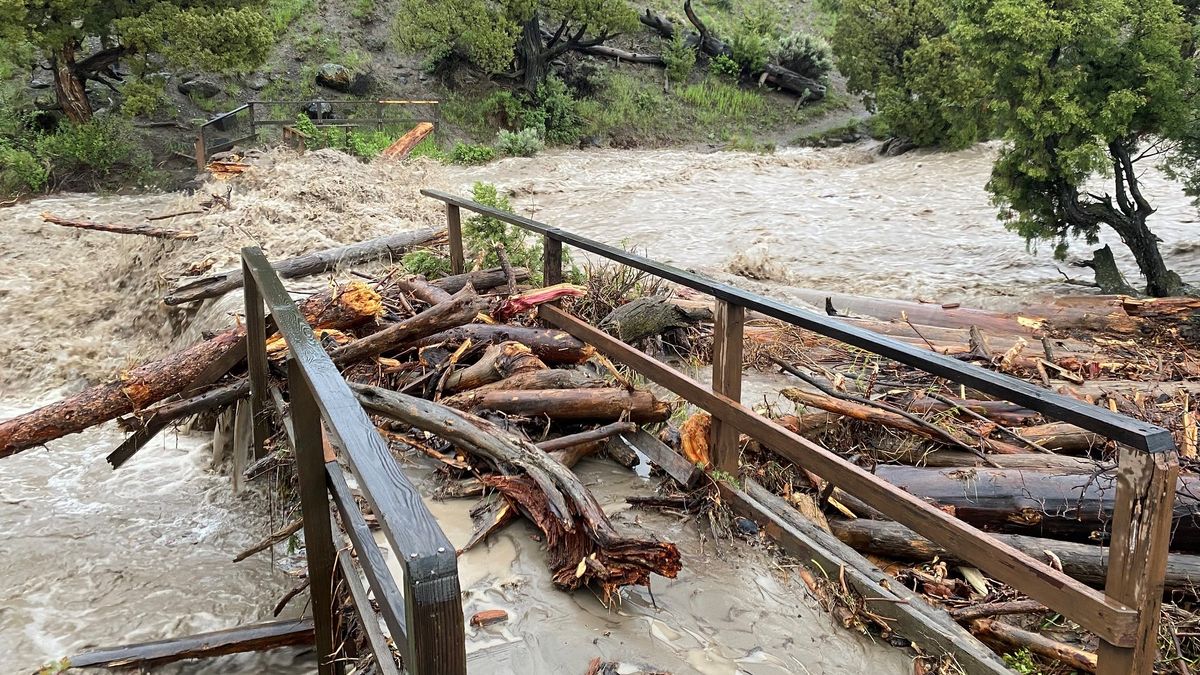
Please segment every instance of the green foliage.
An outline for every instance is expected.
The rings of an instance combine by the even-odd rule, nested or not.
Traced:
[[[771,39],[779,37],[780,26],[783,22],[783,17],[776,3],[765,0],[755,0],[746,5],[738,20],[738,26],[745,31],[758,34]]]
[[[598,81],[595,93],[591,98],[580,101],[579,110],[584,126],[584,133],[593,136],[614,136],[625,137],[652,132],[672,122],[669,102],[663,95],[660,84],[616,70],[605,73]]]
[[[988,135],[990,124],[985,102],[990,99],[990,89],[977,63],[967,57],[950,35],[946,4],[938,0],[915,0],[896,4],[890,0],[842,0],[832,44],[840,72],[847,77],[847,87],[852,93],[861,94],[865,105],[893,135],[904,137],[918,145],[939,145],[951,148],[964,147]]]
[[[50,167],[50,175],[58,182],[77,180],[100,185],[119,174],[123,181],[143,176],[149,169],[149,156],[135,136],[132,126],[127,120],[113,116],[100,116],[86,123],[66,126],[54,133],[37,137],[33,145],[36,156]]]
[[[474,259],[482,259],[482,267],[494,267],[500,264],[496,250],[498,245],[503,245],[513,266],[529,268],[533,283],[541,284],[543,250],[539,242],[531,244],[524,230],[488,216],[477,215],[468,219],[463,226],[464,246]],[[472,189],[472,200],[505,211],[513,211],[507,198],[499,194],[495,184],[476,182]],[[570,266],[564,250],[564,267]]]
[[[1032,653],[1026,648],[1014,652],[1003,655],[1004,663],[1011,669],[1022,675],[1040,675],[1042,671],[1034,660]]]
[[[438,60],[454,55],[460,56],[488,73],[505,72],[520,55],[517,48],[523,25],[535,18],[547,26],[566,25],[564,33],[569,35],[580,28],[586,28],[588,35],[614,34],[635,29],[638,24],[636,10],[625,0],[498,0],[491,2],[484,0],[403,0],[396,14],[394,28],[401,49],[413,52],[427,52]]]
[[[476,145],[459,142],[457,142],[450,153],[450,159],[454,164],[467,165],[472,165],[485,164],[493,160],[496,156],[496,152],[495,148],[484,145]]]
[[[450,262],[448,258],[426,249],[407,252],[401,259],[401,266],[410,274],[419,274],[431,279],[449,275],[451,271]]]
[[[370,159],[377,156],[395,140],[396,133],[383,130],[366,130],[348,129],[344,127],[328,127],[315,124],[307,115],[301,114],[296,117],[295,129],[304,135],[306,147],[312,149],[331,148],[339,150],[363,159]],[[416,154],[415,147],[412,154]]]
[[[513,156],[533,157],[545,147],[537,129],[529,127],[516,132],[502,130],[497,133],[496,148],[503,154]]]
[[[666,43],[662,51],[662,57],[664,61],[669,79],[674,82],[686,82],[694,69],[697,58],[696,49],[689,45],[680,33],[677,33],[673,39]]]
[[[535,96],[522,110],[522,127],[538,129],[545,140],[552,144],[571,144],[578,140],[581,128],[581,121],[577,108],[577,102],[563,81],[557,77],[551,75],[539,85]]]
[[[221,72],[246,72],[264,62],[274,42],[272,27],[262,12],[253,7],[210,6],[156,2],[145,11],[119,18],[113,22],[113,28],[120,37],[122,45],[141,53],[160,53],[171,65]],[[134,2],[125,4],[139,5],[143,3]]]
[[[723,120],[733,122],[746,121],[766,108],[766,102],[758,92],[741,89],[737,85],[710,78],[701,83],[689,85],[677,91],[679,97],[707,114],[701,121],[712,121]]]
[[[314,5],[314,0],[268,0],[264,13],[274,33],[278,34],[284,31],[297,19],[311,10]]]
[[[0,141],[0,196],[4,197],[40,191],[46,186],[49,179],[49,169],[28,150],[9,146]]]
[[[723,54],[722,54],[710,60],[709,65],[709,71],[713,74],[719,77],[736,80],[739,76],[741,72],[741,67],[737,61]]]
[[[1008,142],[995,165],[989,187],[1009,227],[1029,240],[1058,240],[1061,253],[1068,236],[1080,236],[1093,243],[1102,223],[1117,227],[1121,218],[1110,200],[1088,198],[1086,183],[1096,175],[1110,175],[1122,156],[1137,155],[1137,139],[1151,137],[1169,139],[1186,137],[1197,115],[1195,65],[1184,56],[1191,47],[1192,30],[1172,0],[1098,0],[1089,4],[1045,5],[1017,0],[959,0],[954,35],[970,60],[977,62],[996,98],[995,121]],[[1120,204],[1132,199],[1118,179],[1115,197],[1123,213],[1133,211]],[[1084,209],[1091,217],[1077,216]]]
[[[829,42],[805,32],[793,32],[778,39],[772,51],[772,59],[781,66],[809,78],[820,81],[826,80],[833,67],[832,52]]]
[[[140,78],[136,79],[131,78],[125,81],[120,88],[122,97],[121,112],[129,117],[152,116],[171,104],[171,100],[165,90],[165,83],[161,78],[147,79]]]
[[[747,25],[739,23],[730,37],[729,43],[732,59],[740,68],[749,73],[756,73],[761,71],[767,63],[770,55],[770,42],[767,35],[751,28]]]
[[[408,155],[413,158],[423,157],[435,160],[444,163],[449,162],[450,158],[441,148],[432,135],[430,135],[421,140]]]
[[[351,13],[353,17],[361,21],[367,21],[373,16],[376,10],[375,0],[354,0],[353,5],[351,9]]]

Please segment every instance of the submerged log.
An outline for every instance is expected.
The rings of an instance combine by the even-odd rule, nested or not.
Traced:
[[[454,401],[460,408],[491,410],[514,416],[531,417],[544,416],[554,420],[601,420],[612,421],[626,419],[638,423],[664,422],[670,415],[670,409],[666,402],[658,400],[651,392],[609,388],[592,388],[579,390],[492,390],[480,392],[470,392]]]
[[[440,229],[426,229],[386,236],[302,255],[273,262],[273,266],[281,278],[285,279],[316,275],[343,265],[354,265],[380,259],[397,258],[415,246],[428,243],[440,236],[445,231]],[[244,283],[241,268],[213,275],[179,286],[163,300],[168,305],[177,305],[221,296],[228,292],[242,287]]]
[[[595,583],[606,601],[623,585],[648,585],[652,572],[674,579],[680,568],[679,552],[672,543],[624,537],[617,532],[595,498],[574,473],[540,449],[485,420],[432,402],[376,387],[351,384],[365,408],[400,420],[416,428],[439,435],[464,450],[510,470],[518,469],[525,474],[489,477],[483,480],[501,492],[544,532],[554,582],[561,588],[571,590]]]
[[[903,560],[928,561],[936,557],[951,562],[965,562],[954,553],[933,543],[901,524],[889,521],[862,519],[854,520],[829,519],[831,532],[842,541],[861,552]],[[1065,574],[1098,588],[1104,588],[1108,567],[1108,549],[1099,545],[1073,542],[1024,535],[993,533],[998,540],[1044,562],[1059,561]],[[1165,588],[1171,591],[1183,591],[1190,595],[1200,583],[1200,556],[1185,554],[1171,554],[1168,559]]]
[[[1077,541],[1107,542],[1109,523],[1113,516],[1116,493],[1114,472],[1074,473],[1040,469],[1000,469],[980,467],[967,469],[933,469],[880,465],[874,470],[877,476],[917,496],[953,510],[957,518],[987,530],[1027,534]],[[1174,506],[1175,522],[1171,550],[1200,552],[1200,476],[1180,476]]]
[[[289,646],[311,646],[313,639],[313,619],[287,619],[259,623],[235,628],[183,637],[96,650],[69,657],[68,668],[147,668],[188,659],[208,658],[238,653],[266,650]]]
[[[40,214],[44,222],[74,228],[123,234],[131,234],[159,238],[189,241],[197,240],[198,236],[195,232],[170,228],[164,228],[152,225],[131,225],[99,223],[87,220],[75,220],[63,218],[47,212]]]
[[[519,342],[530,348],[533,354],[548,364],[575,364],[585,362],[595,354],[595,349],[565,332],[558,330],[506,325],[470,324],[444,331],[412,342],[407,346],[420,347],[443,343],[459,344],[469,339],[474,344],[491,344],[509,341]]]
[[[599,322],[598,327],[625,342],[636,342],[643,339],[661,334],[671,329],[684,328],[705,320],[712,320],[712,313],[704,309],[690,310],[661,296],[650,296],[639,298],[615,308]]]

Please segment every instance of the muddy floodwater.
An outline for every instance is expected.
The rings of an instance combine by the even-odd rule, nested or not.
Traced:
[[[1087,276],[1052,259],[1049,246],[1034,252],[997,222],[984,187],[995,148],[884,159],[862,144],[830,150],[788,150],[772,155],[670,151],[551,152],[532,159],[507,159],[478,168],[426,167],[412,182],[462,192],[476,180],[500,184],[522,214],[788,300],[796,287],[1008,309],[1047,293],[1080,292],[1061,283],[1059,268],[1073,276]],[[298,560],[283,548],[234,565],[232,557],[281,523],[258,486],[234,495],[229,479],[209,467],[208,434],[166,433],[115,473],[103,458],[123,437],[111,424],[0,461],[0,673],[21,673],[81,649],[224,628],[269,617],[276,600],[293,585]],[[460,560],[466,611],[507,608],[510,622],[469,631],[473,673],[582,673],[593,656],[623,662],[623,672],[653,669],[708,675],[810,673],[908,673],[912,667],[905,652],[835,627],[776,558],[748,543],[715,542],[704,525],[683,517],[629,510],[622,496],[652,493],[654,481],[590,460],[578,470],[622,529],[653,533],[679,544],[685,567],[678,580],[654,579],[653,593],[631,588],[619,605],[605,609],[591,593],[562,594],[551,587],[534,529],[520,522]],[[61,195],[0,211],[0,420],[49,401],[197,338],[198,330],[222,325],[240,300],[190,316],[164,316],[138,292],[153,285],[160,256],[187,256],[186,243],[153,250],[119,236],[44,227],[37,215],[43,211],[127,223],[191,203],[181,195],[119,196]],[[1169,264],[1187,280],[1200,280],[1200,239],[1194,208],[1175,186],[1150,169],[1145,190],[1159,210],[1152,222]],[[312,673],[311,655],[283,650],[173,667],[166,673]],[[468,501],[430,502],[455,545],[469,537]],[[372,199],[359,196],[329,212],[289,211],[292,224],[332,217],[356,222]],[[269,227],[282,205],[248,204],[235,185],[234,202]],[[437,204],[409,200],[425,224],[439,218]],[[746,396],[764,397],[779,381],[761,377]],[[1128,254],[1113,245],[1131,280],[1137,278]],[[362,234],[326,230],[323,237],[350,241]],[[406,214],[394,227],[415,227],[415,216]]]

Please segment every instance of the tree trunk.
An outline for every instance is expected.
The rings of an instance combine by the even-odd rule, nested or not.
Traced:
[[[1182,289],[1181,279],[1176,273],[1168,269],[1159,250],[1158,240],[1146,225],[1146,216],[1140,213],[1131,215],[1123,224],[1110,224],[1133,254],[1140,270],[1147,281],[1146,294],[1155,297],[1165,297],[1179,295]]]
[[[523,71],[523,88],[531,93],[536,93],[538,87],[544,80],[548,73],[548,63],[545,57],[545,51],[538,14],[535,8],[532,17],[524,23],[522,29],[522,37],[518,47],[518,53]]]
[[[545,416],[555,420],[581,420],[614,421],[626,418],[638,423],[664,422],[670,415],[669,406],[647,391],[630,391],[612,388],[591,388],[576,390],[569,389],[541,390],[493,390],[469,393],[454,398],[455,403],[466,409],[478,409],[498,411],[512,416],[533,417]]]
[[[329,353],[336,364],[344,366],[359,360],[379,355],[394,348],[407,341],[420,338],[434,332],[471,321],[482,311],[486,309],[487,303],[476,295],[472,287],[468,285],[445,302],[433,306],[418,314],[391,325],[381,331],[339,347]]]
[[[508,341],[520,342],[531,349],[533,354],[548,364],[576,364],[585,362],[595,354],[595,349],[563,331],[501,324],[467,324],[417,340],[406,346],[413,347],[422,347],[442,343],[457,345],[469,339],[474,345],[491,344]]]
[[[517,342],[505,342],[488,348],[476,363],[450,374],[446,381],[445,390],[451,392],[471,389],[501,380],[516,374],[548,369],[546,365],[531,352],[529,348]]]
[[[76,72],[75,53],[76,45],[68,44],[53,52],[52,61],[57,99],[66,117],[73,123],[86,123],[92,119],[93,111],[83,81]]]
[[[1089,673],[1095,673],[1097,668],[1097,655],[1067,644],[1059,642],[1038,633],[1028,631],[991,619],[981,619],[973,622],[971,627],[972,633],[986,641],[996,643],[1016,650],[1025,649],[1046,658],[1065,664],[1068,668]]]

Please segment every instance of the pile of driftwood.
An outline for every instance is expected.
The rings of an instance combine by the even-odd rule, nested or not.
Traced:
[[[807,331],[750,316],[746,330],[746,365],[795,378],[766,412],[784,426],[850,458],[883,479],[996,536],[1004,542],[1099,589],[1105,585],[1109,525],[1115,506],[1116,445],[1099,435],[973,391]],[[1197,474],[1197,382],[1200,354],[1193,332],[1200,307],[1197,299],[1140,300],[1122,296],[1063,297],[1019,312],[998,313],[940,305],[814,294],[811,301],[849,322],[918,346],[1021,378],[1171,430],[1180,449],[1182,469],[1175,500],[1175,522],[1166,582],[1163,658],[1182,665],[1200,657],[1200,646],[1192,636],[1200,575],[1200,478]],[[743,476],[769,489],[836,537],[865,554],[1000,651],[1026,650],[1048,672],[1095,671],[1095,638],[983,574],[936,545],[750,439],[743,436]],[[679,449],[692,462],[709,463],[709,416],[701,411],[689,417],[679,428]],[[869,606],[836,588],[819,592],[839,613],[857,612],[853,625],[872,625]],[[670,319],[707,311],[703,301],[676,298],[662,301],[657,314]],[[884,619],[874,625],[889,633]]]

